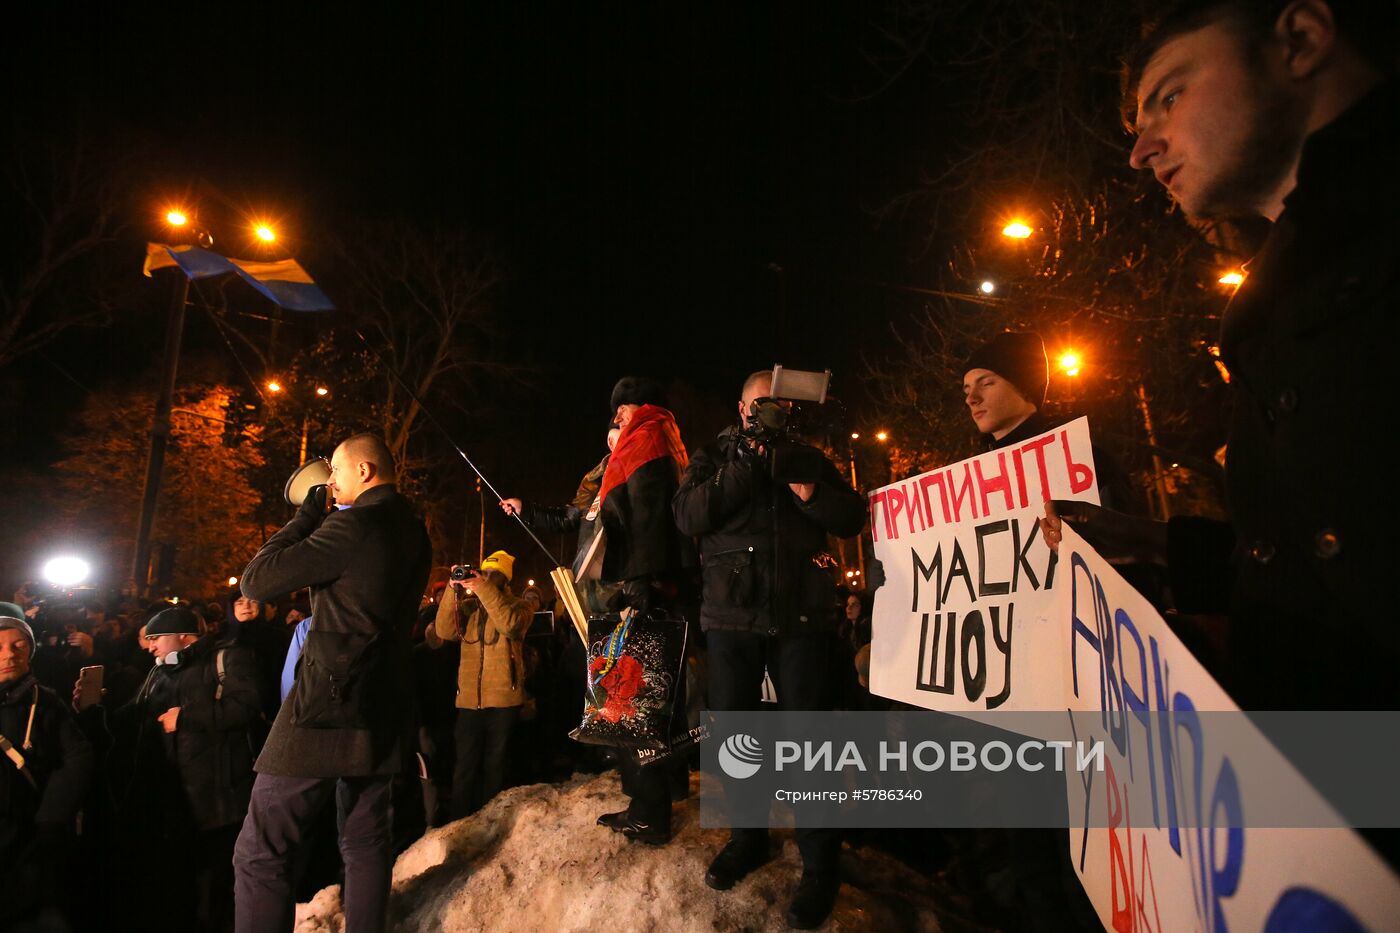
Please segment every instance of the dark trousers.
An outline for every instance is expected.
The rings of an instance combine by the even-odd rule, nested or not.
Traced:
[[[320,812],[334,793],[344,874],[342,897],[347,933],[377,933],[387,928],[387,909],[392,867],[392,776],[305,778],[258,774],[249,809],[234,850],[235,898],[235,929],[241,933],[269,933],[293,930],[295,908],[293,866],[296,854],[308,837]]]
[[[714,630],[707,633],[709,705],[715,711],[754,711],[760,708],[765,667],[772,677],[780,710],[832,710],[833,690],[832,654],[834,642],[829,632],[772,637],[752,632]],[[840,830],[795,828],[795,841],[802,856],[805,871],[824,874],[836,873],[841,841]],[[743,823],[766,822],[771,800],[744,792],[737,782],[725,778],[724,785],[732,819],[739,823],[737,808],[744,806]],[[767,830],[762,828],[736,828],[730,832],[733,839],[755,844],[766,844]]]
[[[459,819],[477,810],[500,791],[504,783],[507,750],[512,729],[519,716],[519,707],[493,707],[481,709],[459,709],[455,729],[456,762],[453,775],[451,813],[452,819]]]

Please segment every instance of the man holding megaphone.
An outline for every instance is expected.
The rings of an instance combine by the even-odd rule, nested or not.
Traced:
[[[342,442],[332,456],[326,484],[309,487],[294,518],[262,547],[241,576],[242,592],[262,601],[302,587],[310,587],[313,621],[301,654],[294,688],[280,710],[259,759],[252,799],[234,854],[237,931],[292,930],[294,914],[295,857],[317,815],[332,795],[336,802],[345,875],[343,899],[348,931],[384,930],[392,864],[390,806],[392,777],[399,772],[409,704],[407,636],[431,567],[431,548],[424,524],[396,489],[394,457],[379,436],[361,433]]]

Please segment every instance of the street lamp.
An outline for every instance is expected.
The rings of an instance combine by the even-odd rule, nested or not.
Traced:
[[[268,391],[275,394],[279,393],[283,390],[283,386],[276,380],[270,380],[265,384]]]
[[[1230,270],[1220,276],[1218,280],[1219,284],[1237,288],[1244,282],[1244,273],[1240,270]]]
[[[1020,219],[1016,219],[1005,226],[1002,230],[1002,235],[1008,238],[1021,240],[1029,238],[1033,233],[1032,228]]]
[[[995,283],[989,280],[984,280],[979,287],[981,292],[986,295],[990,295],[994,293],[996,289]]]
[[[257,224],[254,228],[255,235],[261,240],[267,243],[273,243],[276,239],[276,233],[271,227],[265,224]]]
[[[1082,363],[1080,356],[1074,350],[1067,350],[1058,357],[1057,363],[1060,369],[1069,377],[1075,377],[1079,375]]]
[[[166,221],[173,227],[184,227],[188,221],[187,215],[183,212],[177,209],[173,209],[166,214]]]
[[[227,585],[231,587],[237,585],[240,579],[236,576],[230,576],[227,581]]]

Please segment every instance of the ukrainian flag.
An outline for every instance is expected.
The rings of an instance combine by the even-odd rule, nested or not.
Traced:
[[[144,272],[148,277],[156,270],[174,266],[180,268],[191,281],[236,273],[270,300],[284,309],[298,311],[317,311],[334,310],[334,305],[299,263],[290,258],[273,262],[234,259],[197,247],[148,243]]]

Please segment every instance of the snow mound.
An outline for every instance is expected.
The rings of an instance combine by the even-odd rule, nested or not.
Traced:
[[[700,827],[693,774],[691,799],[675,805],[672,842],[661,848],[632,843],[594,822],[599,814],[623,809],[627,803],[614,772],[598,776],[582,776],[565,783],[521,786],[502,793],[475,815],[429,832],[401,855],[394,868],[390,915],[393,930],[453,933],[472,931],[714,931],[784,931],[784,913],[802,868],[790,831],[775,831],[774,859],[725,893],[705,886],[704,871],[727,838],[727,831]],[[871,850],[844,850],[842,857],[842,888],[826,930],[937,933],[934,885],[892,858]],[[330,887],[297,908],[296,933],[340,933],[343,929],[339,887]]]

